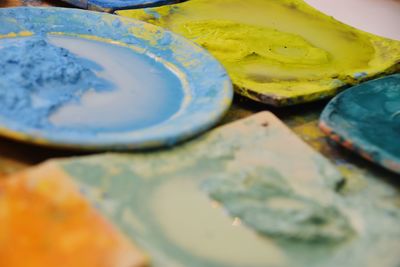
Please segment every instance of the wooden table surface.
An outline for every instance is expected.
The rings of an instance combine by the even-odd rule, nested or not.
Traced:
[[[399,199],[400,201],[400,181],[399,176],[371,163],[344,149],[343,148],[329,142],[317,126],[319,116],[327,101],[323,101],[284,108],[274,108],[237,96],[236,96],[233,105],[226,116],[221,123],[226,123],[249,116],[259,111],[265,110],[269,110],[276,114],[283,121],[297,134],[305,141],[332,161],[350,182],[357,177],[361,177],[366,176],[383,181],[392,185],[398,190]],[[17,142],[0,137],[0,177],[17,171],[52,158],[84,155],[80,152],[51,149]],[[31,6],[57,6],[68,7],[68,5],[60,1],[54,0],[40,1],[42,0],[0,0],[0,7]]]

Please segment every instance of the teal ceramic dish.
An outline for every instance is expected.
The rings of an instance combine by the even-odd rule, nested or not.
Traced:
[[[230,106],[233,94],[231,82],[222,66],[205,50],[181,37],[163,29],[143,22],[112,15],[81,10],[57,8],[20,8],[0,9],[0,51],[3,59],[0,64],[0,135],[37,144],[83,149],[139,149],[173,145],[201,133],[216,124]],[[6,73],[12,69],[13,74]],[[79,88],[83,84],[86,89]]]
[[[400,173],[400,74],[393,75],[367,82],[349,89],[335,97],[326,107],[321,116],[320,123],[320,127],[330,138],[367,159],[395,172]]]

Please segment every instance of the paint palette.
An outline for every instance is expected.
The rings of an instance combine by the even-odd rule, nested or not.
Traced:
[[[115,10],[122,9],[136,8],[140,8],[152,6],[157,6],[175,3],[183,0],[61,0],[70,4],[81,8],[98,11],[111,12]]]
[[[196,139],[170,149],[152,152],[122,153],[106,154],[51,161],[5,179],[9,187],[28,189],[10,196],[1,193],[0,200],[9,198],[14,205],[0,214],[0,225],[4,225],[4,214],[11,210],[19,213],[22,227],[26,225],[22,212],[26,199],[41,196],[26,217],[41,218],[37,214],[42,203],[52,205],[45,218],[33,220],[35,229],[40,229],[44,222],[69,229],[70,215],[81,205],[70,206],[85,199],[94,208],[76,213],[78,218],[95,210],[102,218],[94,216],[92,233],[100,229],[99,222],[104,221],[123,234],[126,239],[133,242],[139,250],[149,256],[152,267],[255,267],[365,266],[397,267],[399,262],[400,232],[398,221],[400,214],[397,203],[397,193],[391,188],[363,180],[363,187],[347,185],[340,172],[329,161],[309,147],[270,112],[263,112],[214,130]],[[97,239],[74,235],[58,230],[54,248],[62,248],[67,240],[71,250],[78,245],[93,244],[98,246]],[[15,235],[11,240],[33,240],[40,244],[48,244],[42,240],[52,235],[38,235],[31,231],[10,233],[6,227],[2,233]],[[101,259],[118,251],[111,245],[110,250],[98,256],[91,250],[85,250],[77,254]],[[4,263],[19,251],[1,255],[2,251],[10,251],[8,243],[3,245],[6,249],[2,250],[0,240],[0,266],[11,266]],[[75,229],[85,229],[88,219],[77,220]],[[70,188],[79,188],[80,196],[65,202],[65,198],[78,191]],[[345,194],[337,193],[344,185],[348,190]],[[115,265],[104,263],[105,267],[116,267],[121,265]],[[97,238],[108,236],[104,233]],[[51,194],[55,190],[61,194]],[[371,195],[365,192],[378,192]]]
[[[117,11],[119,15],[135,18],[167,28],[188,38],[208,49],[226,68],[234,84],[237,93],[257,101],[277,106],[290,105],[317,100],[334,95],[344,87],[364,81],[379,74],[393,72],[400,59],[400,42],[383,38],[357,30],[338,21],[309,6],[301,0],[286,0],[282,1],[270,0],[191,0],[182,3],[160,7]]]
[[[46,145],[93,149],[119,149],[144,148],[171,145],[204,131],[218,121],[230,105],[233,93],[230,81],[223,67],[207,52],[182,38],[153,25],[112,15],[72,9],[50,8],[14,8],[0,10],[0,52],[2,56],[0,63],[1,90],[0,99],[0,116],[1,134],[16,139]]]
[[[320,128],[333,140],[354,151],[369,160],[377,163],[395,172],[400,173],[400,74],[393,75],[371,81],[352,88],[339,95],[330,102],[323,112],[320,121]]]

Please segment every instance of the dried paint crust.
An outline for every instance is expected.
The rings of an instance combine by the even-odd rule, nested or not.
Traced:
[[[339,95],[330,102],[321,115],[320,124],[320,128],[333,140],[354,151],[370,161],[375,162],[394,172],[400,173],[400,144],[399,140],[400,134],[400,74],[396,74],[387,77],[374,80],[352,88]]]
[[[117,11],[119,15],[135,18],[165,27],[194,41],[209,50],[226,68],[239,94],[264,103],[280,106],[312,101],[334,95],[343,88],[385,73],[390,73],[399,69],[400,55],[400,42],[386,39],[362,32],[341,23],[315,10],[300,0],[275,1],[271,0],[251,0],[247,1],[235,0],[192,0],[184,3],[161,7],[138,10]]]
[[[329,243],[342,242],[352,236],[354,232],[348,218],[334,205],[322,205],[316,201],[298,194],[285,180],[280,173],[271,168],[261,168],[243,173],[237,173],[228,176],[224,175],[218,175],[203,182],[202,187],[212,198],[221,203],[233,217],[238,217],[245,223],[258,232],[265,235],[283,239],[314,243]]]
[[[65,174],[52,164],[46,164],[44,168],[26,173],[25,172],[0,180],[0,266],[25,267],[57,266],[64,267],[86,267],[90,266],[107,267],[141,267],[148,266],[146,256],[137,249],[116,229],[108,222],[81,196],[77,188]]]
[[[151,255],[154,267],[266,267],[304,267],[371,266],[394,267],[399,266],[400,232],[398,225],[400,214],[396,200],[400,193],[377,178],[363,188],[355,187],[345,193],[340,191],[344,183],[342,175],[324,158],[302,142],[274,116],[268,113],[261,113],[254,116],[221,128],[184,145],[167,150],[129,154],[112,154],[63,160],[54,162],[60,171],[74,181],[86,198],[108,219]],[[254,215],[257,209],[261,209],[260,215],[274,214],[275,218],[268,218],[266,229]],[[250,215],[233,213],[233,205],[246,207]],[[225,195],[218,202],[207,199],[207,191],[217,200],[217,190]],[[216,182],[212,190],[205,189],[205,182]],[[238,183],[226,187],[220,181]],[[224,208],[232,215],[227,217]],[[261,233],[256,235],[252,228]],[[43,171],[48,167],[42,165]]]
[[[97,76],[93,70],[85,66],[83,59],[78,57],[67,50],[53,45],[43,38],[33,38],[28,40],[23,39],[17,42],[0,49],[1,58],[0,59],[0,114],[3,116],[15,121],[21,121],[27,126],[43,129],[50,129],[55,127],[48,120],[49,116],[61,106],[68,102],[79,101],[84,93],[89,90],[100,91],[105,91],[113,89],[112,84]],[[95,62],[90,62],[90,64],[100,68]]]

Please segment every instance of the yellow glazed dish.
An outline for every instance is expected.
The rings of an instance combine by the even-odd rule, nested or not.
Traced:
[[[167,28],[188,38],[209,50],[226,68],[234,84],[237,93],[257,101],[278,106],[289,105],[312,101],[334,95],[342,89],[379,75],[396,72],[400,69],[400,42],[380,37],[355,29],[321,13],[300,0],[212,0],[193,0],[179,4],[138,10],[117,11],[117,14],[146,21]]]

